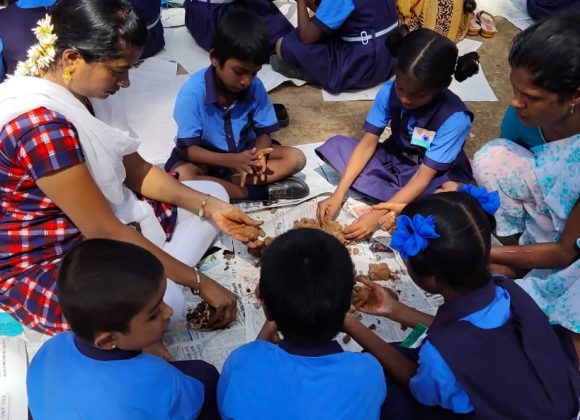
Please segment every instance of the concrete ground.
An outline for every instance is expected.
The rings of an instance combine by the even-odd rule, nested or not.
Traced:
[[[358,137],[362,134],[361,127],[372,102],[368,101],[336,102],[324,102],[319,88],[307,85],[300,87],[287,84],[270,93],[272,100],[283,104],[287,107],[290,117],[290,125],[276,134],[275,138],[285,145],[295,145],[322,141],[336,134],[343,134]],[[491,40],[480,37],[472,38],[484,42],[479,50],[483,71],[500,102],[467,102],[468,107],[475,113],[475,119],[470,139],[467,141],[466,152],[470,156],[484,144],[498,135],[500,122],[506,107],[510,102],[512,90],[509,81],[509,68],[507,57],[511,40],[520,31],[503,17],[496,17],[498,32]]]

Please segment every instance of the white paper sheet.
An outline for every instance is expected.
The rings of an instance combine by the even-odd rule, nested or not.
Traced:
[[[273,3],[279,8],[281,12],[294,27],[298,26],[297,4],[295,1],[287,0],[274,0]]]
[[[177,71],[177,66],[176,62],[155,56],[156,57],[151,57],[143,61],[137,68],[141,71],[148,71],[153,73],[166,75],[175,76]]]
[[[171,28],[183,26],[185,25],[185,9],[181,7],[177,8],[171,8],[163,9],[161,14],[161,18],[162,24],[164,28]]]
[[[130,72],[131,86],[123,92],[126,103],[127,120],[131,129],[141,141],[139,152],[143,158],[154,164],[163,164],[169,156],[174,145],[173,139],[177,132],[177,126],[172,117],[176,97],[179,90],[189,77],[188,75],[179,76],[163,74],[158,74],[145,70],[135,69]]]
[[[0,420],[21,420],[27,418],[28,400],[27,401],[26,382],[27,362],[26,343],[24,339],[19,337],[10,337],[0,336]]]
[[[371,88],[361,90],[342,92],[343,93],[334,94],[322,89],[322,96],[324,101],[329,102],[356,101],[370,101],[374,100],[380,89],[383,85],[383,82],[381,84]]]
[[[286,82],[290,82],[297,86],[302,86],[307,83],[301,79],[289,78],[279,73],[274,71],[270,65],[267,64],[262,66],[261,70],[259,71],[257,75],[262,82],[267,92],[269,92],[282,84]]]
[[[165,30],[165,50],[173,59],[184,67],[187,72],[191,74],[201,69],[210,65],[209,53],[198,45],[188,31],[186,27],[181,27],[177,28],[170,28]]]
[[[450,90],[456,94],[464,101],[498,101],[486,78],[480,65],[479,73],[460,83],[453,79]],[[358,101],[362,100],[370,101],[374,100],[378,92],[384,83],[369,89],[355,91],[345,92],[338,94],[332,94],[322,89],[322,94],[323,100],[328,102],[345,101]],[[480,47],[482,43],[478,41],[465,39],[457,44],[460,55],[475,51]]]

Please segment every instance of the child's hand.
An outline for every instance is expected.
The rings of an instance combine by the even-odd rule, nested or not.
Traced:
[[[336,218],[342,206],[342,200],[333,193],[331,196],[319,202],[317,208],[317,212],[318,222],[322,223],[333,220]]]
[[[274,149],[271,147],[258,150],[254,153],[254,159],[252,162],[252,166],[255,171],[259,176],[259,180],[263,182],[267,181],[267,161],[269,154],[273,152]]]
[[[267,320],[264,324],[257,337],[259,339],[271,342],[275,344],[280,344],[281,339],[278,333],[278,330],[276,322],[271,320]]]
[[[402,212],[405,207],[407,203],[403,203],[387,201],[373,206],[373,210],[383,211],[387,211],[387,213],[379,219],[378,223],[381,227],[381,229],[390,233],[394,230],[396,221],[396,216]]]
[[[378,222],[381,217],[386,213],[379,211],[374,210],[369,213],[363,215],[356,219],[354,223],[346,227],[343,231],[346,239],[353,241],[359,241],[367,238],[371,236],[377,228]]]
[[[240,186],[245,186],[247,176],[254,174],[253,166],[255,166],[255,162],[256,158],[255,154],[256,150],[255,148],[237,153],[230,154],[231,162],[229,166],[237,172],[241,176]]]
[[[359,277],[358,280],[366,286],[358,287],[354,288],[352,301],[358,311],[380,316],[391,317],[398,307],[399,303],[397,295],[391,290],[383,287],[370,280],[363,277]]]

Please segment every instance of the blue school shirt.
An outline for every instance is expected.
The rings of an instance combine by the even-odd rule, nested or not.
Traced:
[[[378,419],[381,407],[386,397],[386,385],[382,367],[370,354],[343,352],[338,342],[331,342],[320,346],[315,349],[305,349],[284,341],[279,346],[259,339],[235,350],[226,360],[218,385],[217,396],[220,413],[224,419],[248,420],[269,419],[334,419],[365,420]]]
[[[174,118],[178,126],[178,130],[175,142],[177,147],[200,146],[214,151],[236,153],[252,148],[257,136],[265,133],[269,134],[277,131],[279,127],[273,106],[263,85],[259,78],[255,77],[249,87],[239,95],[238,99],[227,109],[219,105],[215,74],[212,66],[194,73],[180,90],[177,97],[174,112]]]
[[[439,170],[438,164],[449,164],[453,162],[462,150],[471,128],[471,120],[468,113],[460,111],[451,115],[441,126],[434,137],[429,149],[425,153],[425,158],[422,163],[434,170]],[[389,98],[394,87],[394,80],[390,80],[381,88],[376,97],[363,125],[363,130],[375,134],[380,135],[390,121],[391,117],[389,103]],[[408,128],[411,138],[415,125],[415,119],[411,116],[408,122]]]
[[[327,32],[336,31],[339,29],[356,8],[352,0],[322,0],[312,20],[320,27]]]
[[[506,139],[510,140],[524,147],[528,150],[536,146],[545,144],[545,142],[540,127],[528,127],[523,124],[518,117],[515,109],[511,105],[507,108],[502,120],[500,130],[500,137]]]
[[[204,399],[204,387],[199,381],[184,374],[167,362],[157,357],[139,352],[118,350],[105,351],[92,348],[69,332],[57,335],[46,342],[31,361],[27,377],[27,385],[30,411],[34,420],[53,419],[152,419],[194,419],[200,412]]]
[[[418,371],[411,379],[409,385],[410,391],[416,400],[427,406],[438,406],[463,414],[473,412],[474,408],[465,390],[457,380],[446,362],[438,351],[427,339],[419,350]],[[461,319],[481,329],[491,329],[499,327],[505,324],[511,316],[510,303],[510,294],[504,289],[495,285],[496,294],[494,300],[486,307]]]

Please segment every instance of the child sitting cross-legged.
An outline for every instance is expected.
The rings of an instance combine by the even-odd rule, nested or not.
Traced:
[[[105,239],[90,239],[83,242],[65,256],[57,283],[58,296],[62,310],[72,330],[53,337],[42,346],[30,364],[27,380],[30,413],[34,419],[213,419],[218,418],[215,396],[215,389],[219,374],[214,367],[202,361],[167,362],[161,358],[141,352],[146,348],[160,342],[162,335],[169,325],[172,309],[163,301],[166,285],[166,276],[161,262],[148,251],[131,244]]]
[[[449,418],[465,414],[477,419],[572,419],[578,411],[578,370],[566,356],[562,345],[545,315],[528,294],[514,282],[489,273],[488,269],[492,228],[496,224],[492,216],[499,206],[497,192],[491,196],[481,188],[466,186],[459,192],[446,192],[418,199],[405,207],[397,221],[391,244],[401,255],[414,282],[425,291],[443,295],[444,303],[433,317],[417,311],[397,301],[382,287],[367,281],[366,285],[370,290],[360,290],[354,297],[354,303],[362,311],[384,316],[410,327],[422,323],[430,327],[417,355],[386,343],[352,316],[345,318],[345,331],[381,362],[388,377],[409,390],[417,412],[416,419]]]
[[[354,281],[353,266],[346,248],[335,238],[319,230],[307,229],[296,229],[279,236],[264,252],[261,263],[260,285],[256,288],[268,320],[256,340],[237,349],[226,360],[218,386],[218,406],[223,419],[377,419],[386,394],[385,380],[380,366],[371,354],[345,352],[334,339],[342,326],[345,315],[349,309]],[[284,336],[280,342],[277,330]]]
[[[245,11],[233,11],[222,17],[217,28],[210,53],[211,66],[195,73],[178,92],[174,112],[174,118],[178,127],[175,147],[164,168],[178,172],[181,180],[192,179],[203,179],[215,181],[223,185],[232,199],[267,200],[304,198],[309,192],[308,186],[301,180],[292,176],[305,166],[306,158],[299,149],[272,143],[271,134],[279,129],[275,110],[262,83],[256,75],[269,56],[268,36],[264,24],[255,14]]]

